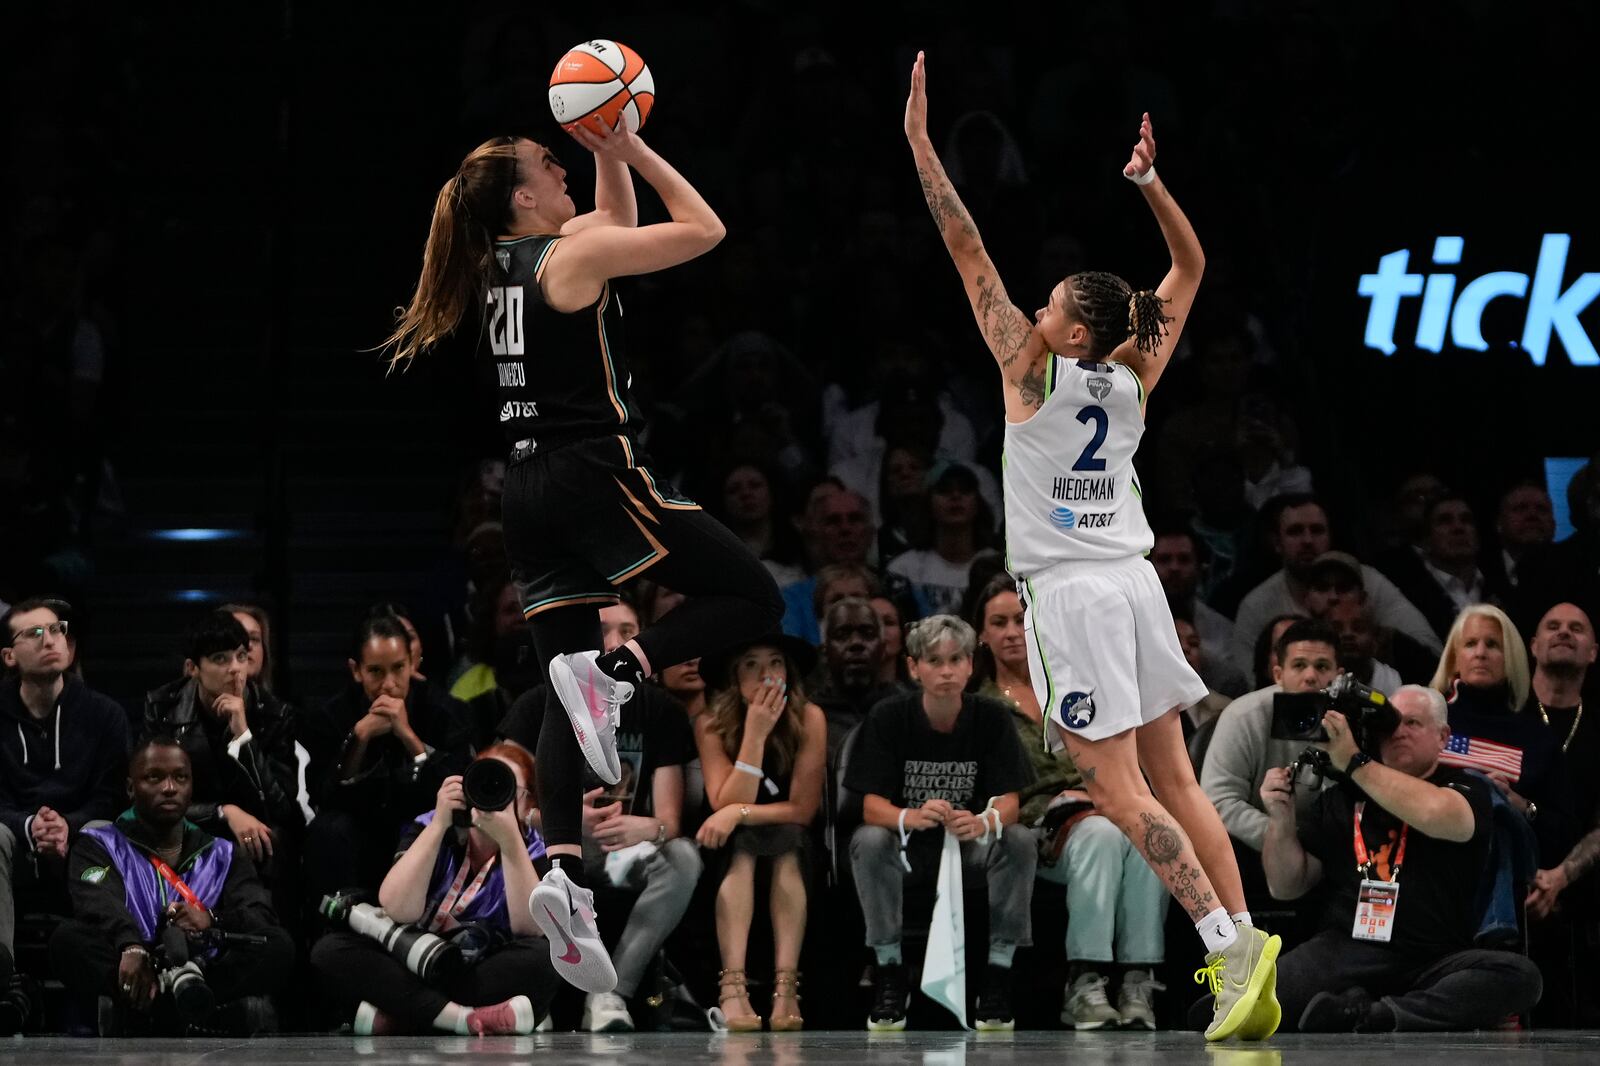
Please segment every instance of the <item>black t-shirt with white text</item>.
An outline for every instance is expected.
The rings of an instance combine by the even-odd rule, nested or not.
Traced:
[[[857,792],[881,796],[900,807],[917,807],[932,799],[944,799],[952,805],[975,813],[983,810],[991,797],[1022,790],[1033,782],[1033,771],[1012,724],[1008,707],[998,701],[971,694],[962,695],[962,707],[950,733],[936,732],[922,706],[922,692],[914,692],[880,701],[868,714],[847,767],[845,786]]]
[[[653,814],[651,784],[656,767],[682,765],[698,756],[688,717],[683,705],[664,690],[650,683],[636,686],[634,696],[622,705],[616,743],[623,776],[617,785],[609,786],[606,801],[621,800],[625,814],[646,815]],[[520,696],[512,705],[499,727],[498,734],[536,753],[546,707],[546,686],[539,685]],[[601,785],[585,765],[585,791]]]
[[[1461,793],[1472,807],[1476,830],[1469,841],[1457,843],[1428,837],[1413,827],[1408,831],[1393,924],[1392,949],[1422,961],[1471,948],[1479,925],[1479,887],[1483,884],[1493,830],[1492,786],[1481,778],[1453,767],[1440,766],[1425,781]],[[1322,863],[1325,891],[1324,927],[1348,934],[1352,930],[1362,874],[1356,868],[1353,830],[1355,802],[1367,797],[1350,781],[1322,791],[1311,819],[1298,827],[1301,846]],[[1389,880],[1400,833],[1401,821],[1368,799],[1362,817],[1363,840],[1373,863],[1373,879]]]

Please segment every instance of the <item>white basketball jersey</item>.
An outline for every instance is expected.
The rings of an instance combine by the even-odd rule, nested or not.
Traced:
[[[1110,560],[1146,554],[1154,543],[1145,515],[1133,459],[1143,433],[1143,386],[1134,370],[1121,363],[1078,362],[1050,353],[1045,370],[1045,399],[1039,410],[1024,424],[1006,423],[1003,475],[1008,570],[1022,578],[1056,564],[1073,560]]]

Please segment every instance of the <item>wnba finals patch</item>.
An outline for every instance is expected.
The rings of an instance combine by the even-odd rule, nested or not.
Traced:
[[[1080,692],[1070,692],[1063,698],[1060,707],[1060,718],[1067,727],[1074,729],[1084,729],[1094,721],[1095,709],[1091,694]]]

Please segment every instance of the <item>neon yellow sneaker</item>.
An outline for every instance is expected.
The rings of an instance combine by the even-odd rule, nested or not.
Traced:
[[[1207,955],[1208,965],[1195,972],[1196,983],[1208,984],[1215,999],[1213,1021],[1206,1031],[1207,1041],[1221,1041],[1236,1035],[1245,1036],[1243,1030],[1254,1014],[1270,982],[1275,986],[1275,963],[1281,948],[1281,938],[1247,926],[1239,926],[1236,942],[1224,951]],[[1260,1039],[1274,1031],[1280,1018],[1272,1018],[1276,1005],[1275,996],[1269,993],[1266,999],[1274,1005],[1263,1016],[1259,1025],[1250,1026],[1251,1039]],[[1252,1035],[1263,1029],[1260,1036]]]

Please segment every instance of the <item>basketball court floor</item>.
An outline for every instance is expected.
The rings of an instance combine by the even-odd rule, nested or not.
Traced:
[[[322,1036],[254,1039],[95,1040],[58,1037],[0,1040],[0,1061],[10,1066],[183,1066],[218,1063],[230,1066],[318,1066],[353,1063],[369,1066],[420,1066],[470,1060],[475,1064],[535,1062],[658,1066],[839,1066],[864,1062],[884,1066],[963,1066],[992,1063],[1013,1066],[1040,1066],[1078,1063],[1091,1066],[1349,1066],[1380,1063],[1431,1066],[1590,1066],[1600,1061],[1600,1032],[1550,1032],[1366,1036],[1286,1036],[1258,1045],[1209,1046],[1196,1033],[1098,1033],[1028,1032],[1005,1034],[820,1032],[793,1034],[561,1034],[490,1038],[414,1037],[361,1038]]]

